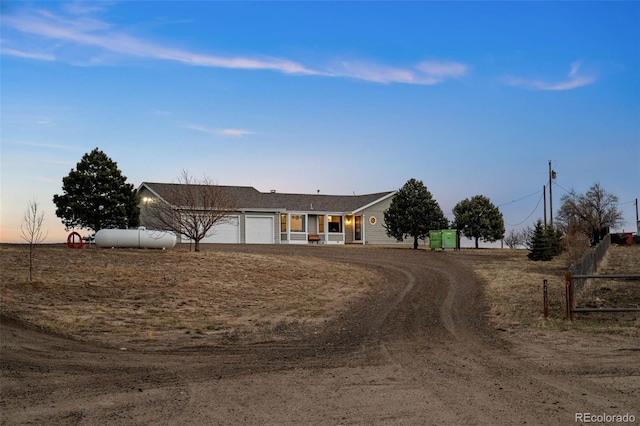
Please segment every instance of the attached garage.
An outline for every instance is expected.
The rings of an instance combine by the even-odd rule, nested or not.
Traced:
[[[274,244],[274,217],[270,216],[246,216],[245,221],[245,242],[248,244]]]
[[[213,233],[209,236],[204,238],[200,243],[219,243],[236,244],[240,243],[240,239],[239,216],[231,216],[224,221],[214,225],[212,229]]]

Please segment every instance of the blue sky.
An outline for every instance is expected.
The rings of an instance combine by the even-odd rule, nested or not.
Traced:
[[[205,175],[223,185],[251,185],[262,191],[340,194],[360,194],[398,189],[411,177],[422,180],[447,214],[461,200],[481,193],[501,207],[508,229],[530,225],[543,215],[541,194],[548,177],[549,159],[558,175],[553,191],[555,208],[568,189],[584,192],[596,182],[619,197],[628,230],[635,230],[635,201],[640,192],[640,2],[155,2],[42,2],[6,1],[2,3],[1,76],[1,241],[19,241],[19,229],[27,202],[36,199],[45,212],[50,241],[64,241],[67,232],[55,214],[52,196],[61,193],[62,180],[86,152],[98,147],[107,153],[136,187],[143,181],[172,182],[186,169],[195,177]]]

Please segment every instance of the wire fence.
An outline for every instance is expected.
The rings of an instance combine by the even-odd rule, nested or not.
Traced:
[[[607,253],[607,252],[611,245],[611,235],[607,234],[598,244],[595,248],[585,253],[582,258],[572,263],[568,271],[574,276],[590,275],[595,273],[599,265]],[[575,279],[572,286],[574,295],[580,292],[584,289],[587,279]]]

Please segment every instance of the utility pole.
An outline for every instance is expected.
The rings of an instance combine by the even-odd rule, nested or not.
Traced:
[[[556,179],[556,172],[552,170],[551,160],[550,159],[548,163],[549,167],[549,203],[550,209],[549,207],[550,219],[550,226],[553,227],[553,218],[552,197],[552,179]]]
[[[638,228],[638,235],[640,235],[640,219],[638,219],[638,200],[636,197],[636,225]]]
[[[544,226],[546,230],[547,224],[547,208],[546,191],[546,187],[547,186],[543,185],[543,197],[544,203],[543,201],[544,207],[543,211],[544,213]]]

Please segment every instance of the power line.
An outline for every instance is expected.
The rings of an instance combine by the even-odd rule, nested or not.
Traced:
[[[572,192],[567,190],[556,182],[553,184],[558,187],[564,191],[568,194],[572,194],[570,193]]]
[[[531,197],[538,194],[540,191],[538,190],[530,194],[513,200],[509,202],[504,203],[497,206],[498,208],[507,205],[515,203]],[[540,195],[540,197],[536,205],[531,213],[521,222],[515,225],[513,225],[506,223],[505,224],[509,226],[518,226],[527,221],[533,214],[537,208],[538,208],[543,197],[543,195]],[[445,213],[446,216],[454,216],[453,212],[449,213]]]
[[[535,212],[539,206],[540,203],[543,197],[542,193],[536,205],[529,215],[522,221],[520,223],[514,224],[505,223],[506,225],[514,227],[518,226],[522,224],[528,220]]]
[[[539,193],[539,190],[536,191],[526,196],[511,201],[497,206],[498,207],[500,207],[517,202],[522,200],[533,196]]]
[[[539,193],[539,190],[530,194],[514,200],[501,204],[497,206],[498,208],[506,205],[515,203],[531,197]],[[443,214],[446,216],[455,216],[455,215],[452,210],[452,212],[449,212]],[[540,201],[539,199],[538,204],[539,206]]]

